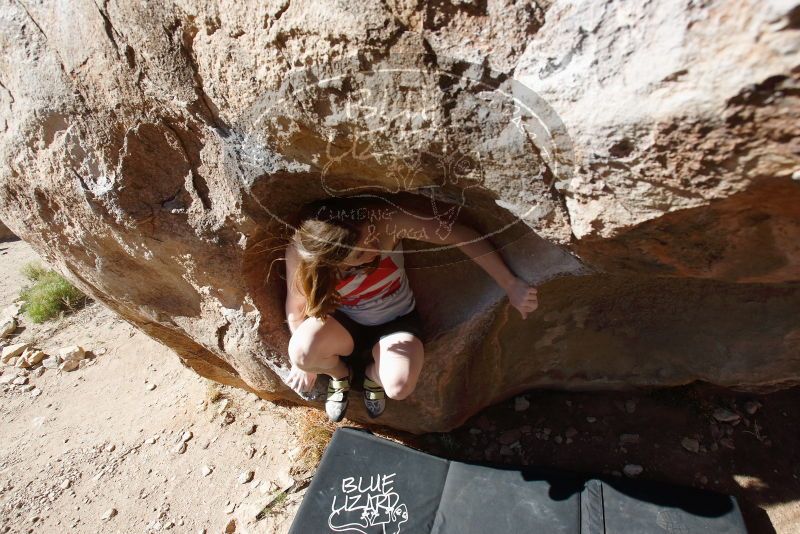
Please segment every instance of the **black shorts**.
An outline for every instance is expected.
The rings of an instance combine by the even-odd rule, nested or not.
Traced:
[[[397,332],[409,332],[424,342],[421,320],[418,312],[415,307],[411,312],[379,325],[364,325],[355,321],[339,309],[335,310],[331,315],[349,332],[353,339],[355,347],[351,355],[363,350],[371,351],[373,346],[382,338]]]

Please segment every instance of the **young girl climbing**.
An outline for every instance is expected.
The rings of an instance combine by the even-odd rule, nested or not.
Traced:
[[[365,368],[364,403],[371,418],[383,414],[386,396],[399,401],[413,393],[423,365],[424,339],[414,297],[405,274],[401,239],[416,239],[438,245],[455,245],[484,270],[506,291],[511,304],[525,318],[538,307],[537,290],[513,274],[489,242],[471,228],[455,222],[448,232],[442,232],[439,221],[431,212],[407,206],[398,209],[357,199],[355,203],[338,202],[318,202],[307,208],[285,252],[287,280],[286,317],[292,335],[288,350],[292,365],[287,383],[297,391],[309,391],[320,373],[330,376],[325,407],[329,418],[334,421],[342,420],[347,408],[351,374],[346,358],[352,354],[359,339],[372,349],[372,362]]]

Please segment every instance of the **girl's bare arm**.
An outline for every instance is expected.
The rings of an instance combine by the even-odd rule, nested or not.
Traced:
[[[416,209],[404,209],[393,214],[390,220],[381,222],[378,227],[378,232],[382,231],[439,245],[455,245],[494,279],[506,292],[512,306],[517,308],[524,319],[538,307],[537,289],[515,275],[509,268],[489,240],[470,227],[455,222],[449,231],[442,237],[436,233],[440,228],[439,221],[430,213]]]

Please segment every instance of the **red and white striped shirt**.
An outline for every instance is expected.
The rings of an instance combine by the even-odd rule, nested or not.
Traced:
[[[399,241],[397,247],[391,251],[381,253],[378,268],[367,274],[363,268],[346,272],[345,276],[337,283],[336,289],[342,299],[339,309],[355,321],[367,325],[382,324],[413,310],[415,306],[415,300],[405,273],[402,246]]]

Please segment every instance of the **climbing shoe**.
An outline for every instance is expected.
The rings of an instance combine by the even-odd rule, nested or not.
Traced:
[[[325,407],[328,418],[334,422],[340,422],[344,416],[348,403],[348,393],[350,388],[349,375],[339,379],[331,378],[328,385]]]
[[[386,401],[383,387],[365,376],[363,386],[364,402],[368,415],[372,418],[376,418],[382,414],[385,408]]]

